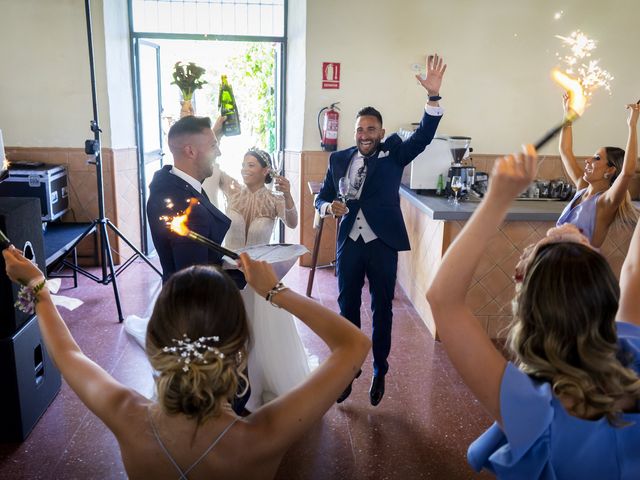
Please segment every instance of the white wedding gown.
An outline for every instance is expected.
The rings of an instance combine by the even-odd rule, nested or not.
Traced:
[[[263,404],[290,390],[302,382],[310,373],[309,361],[292,315],[285,310],[273,306],[249,287],[241,291],[247,312],[252,340],[249,352],[248,367],[251,395],[246,407],[249,411],[253,411]],[[288,228],[295,228],[299,219],[295,207],[286,210],[284,196],[273,193],[265,187],[253,192],[221,171],[218,184],[226,199],[226,214],[232,221],[230,228],[225,237],[224,245],[231,250],[240,250],[248,246],[269,244],[276,220],[280,217]]]
[[[285,310],[274,307],[248,286],[240,292],[247,312],[251,337],[251,344],[249,349],[248,370],[251,394],[246,406],[249,411],[253,411],[265,403],[297,386],[310,374],[310,362],[314,368],[317,364],[317,358],[308,356],[303,345],[292,315]],[[287,211],[283,196],[275,194],[263,187],[256,192],[252,192],[221,171],[218,185],[223,192],[227,202],[226,215],[233,221],[223,243],[231,250],[239,250],[247,246],[269,244],[276,218],[281,218],[289,228],[296,228],[298,216],[295,207]],[[124,320],[125,329],[144,349],[145,345],[146,330],[151,310],[146,317],[130,316]],[[206,180],[202,188],[209,194]]]

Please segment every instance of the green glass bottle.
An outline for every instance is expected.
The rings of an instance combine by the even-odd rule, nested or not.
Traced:
[[[226,75],[222,75],[219,92],[219,106],[220,114],[227,117],[225,122],[223,125],[223,131],[224,135],[229,136],[240,135],[241,131],[240,126],[240,122],[237,105],[235,99],[232,88],[228,82]]]
[[[437,181],[436,191],[436,195],[443,195],[444,185],[443,176],[444,175],[440,174]]]

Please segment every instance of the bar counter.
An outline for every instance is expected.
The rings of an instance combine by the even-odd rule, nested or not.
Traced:
[[[467,300],[477,318],[492,338],[502,338],[506,333],[506,328],[511,320],[511,303],[514,293],[513,271],[525,246],[540,240],[555,223],[567,202],[531,200],[527,201],[514,201],[505,221],[496,232],[475,273],[467,295]],[[411,243],[411,250],[399,253],[398,268],[398,281],[431,333],[437,339],[437,333],[431,312],[425,297],[426,292],[448,247],[478,206],[479,201],[465,201],[456,206],[442,197],[420,195],[402,185],[400,191],[401,207]],[[614,270],[618,276],[628,248],[632,232],[612,227],[601,250]]]

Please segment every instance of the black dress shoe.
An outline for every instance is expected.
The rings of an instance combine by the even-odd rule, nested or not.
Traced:
[[[342,403],[343,402],[348,398],[351,393],[352,389],[352,381],[338,398],[336,402],[338,403]],[[355,377],[355,379],[359,378],[362,372],[360,368]]]
[[[384,395],[385,389],[385,375],[373,375],[371,387],[369,392],[371,405],[376,406],[380,403]]]

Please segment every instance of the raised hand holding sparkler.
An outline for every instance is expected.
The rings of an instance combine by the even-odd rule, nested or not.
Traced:
[[[598,65],[599,60],[589,60],[586,64],[584,59],[591,56],[591,52],[595,49],[596,42],[579,31],[575,31],[569,37],[555,36],[564,42],[570,49],[571,53],[563,57],[556,53],[558,57],[566,66],[566,73],[554,68],[552,72],[552,78],[568,92],[567,101],[565,108],[565,117],[563,122],[550,130],[533,145],[538,150],[553,138],[566,126],[570,124],[582,115],[590,98],[596,89],[603,87],[610,92],[610,82],[614,77]]]

